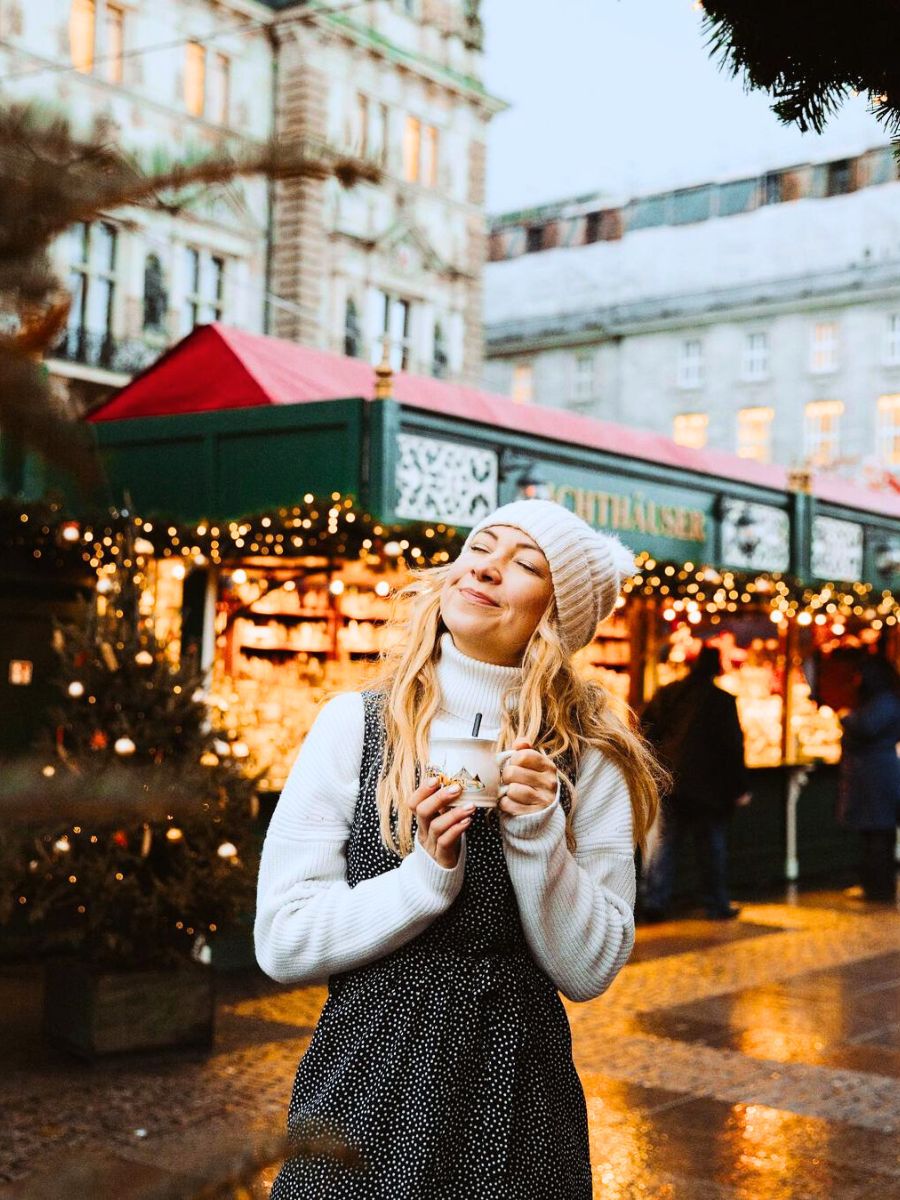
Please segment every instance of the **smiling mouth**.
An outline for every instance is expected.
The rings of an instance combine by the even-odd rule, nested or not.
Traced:
[[[466,588],[458,589],[462,595],[471,602],[480,606],[486,607],[499,608],[497,603],[482,593]]]

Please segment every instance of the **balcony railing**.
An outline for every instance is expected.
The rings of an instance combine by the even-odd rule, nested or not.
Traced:
[[[62,336],[50,352],[49,357],[67,362],[104,369],[112,372],[131,375],[149,366],[161,353],[160,348],[148,344],[139,338],[117,338],[105,331],[91,331],[79,326],[65,329]]]

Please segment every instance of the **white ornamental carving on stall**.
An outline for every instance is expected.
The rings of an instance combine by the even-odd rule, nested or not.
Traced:
[[[812,540],[812,575],[821,579],[846,582],[858,581],[862,576],[864,553],[864,534],[862,524],[821,516],[816,516],[813,521]]]
[[[398,439],[399,454],[396,471],[396,517],[439,522],[467,527],[472,525],[497,506],[498,486],[498,462],[496,452],[469,445],[410,434],[399,434]]]
[[[790,520],[787,513],[773,506],[726,498],[722,504],[722,561],[735,569],[787,572],[790,562]]]

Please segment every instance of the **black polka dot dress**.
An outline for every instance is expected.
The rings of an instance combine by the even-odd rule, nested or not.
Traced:
[[[331,977],[328,997],[309,1048],[299,1065],[289,1110],[289,1129],[294,1136],[336,1136],[358,1154],[359,1165],[352,1168],[325,1157],[289,1159],[273,1184],[272,1200],[574,1200],[591,1200],[586,1101],[572,1061],[569,1025],[554,985],[535,963],[528,950],[504,856],[498,816],[478,809],[467,834],[464,882],[455,903],[418,937],[368,966]],[[401,860],[382,845],[375,792],[385,743],[379,695],[364,694],[365,728],[359,795],[346,852],[349,886],[398,867]]]

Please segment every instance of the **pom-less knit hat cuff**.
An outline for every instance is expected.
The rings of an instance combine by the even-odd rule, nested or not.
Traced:
[[[474,525],[463,546],[466,550],[478,532],[495,525],[507,525],[520,529],[535,541],[546,557],[551,573],[561,638],[567,650],[573,652],[591,642],[598,624],[609,617],[613,611],[623,583],[634,571],[634,555],[616,537],[595,530],[570,510],[552,501],[542,500],[522,500],[503,505]]]

